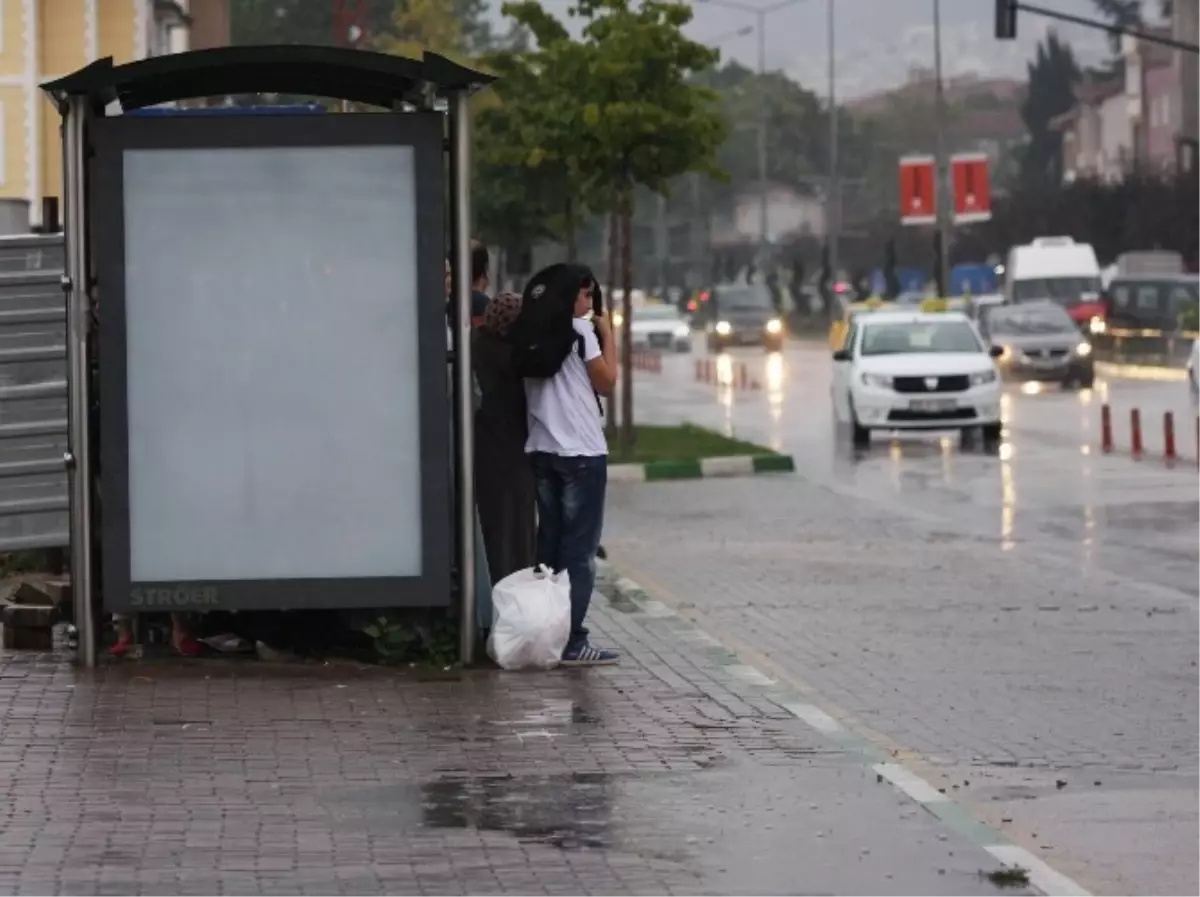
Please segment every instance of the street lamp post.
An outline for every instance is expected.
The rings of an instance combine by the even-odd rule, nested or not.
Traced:
[[[829,286],[831,296],[839,275],[839,245],[841,210],[841,196],[839,148],[839,125],[836,101],[835,14],[835,0],[828,0],[827,33],[829,127],[829,171],[826,201],[826,232],[830,272],[833,281]]]
[[[936,183],[937,238],[940,244],[939,269],[936,273],[940,288],[945,294],[951,290],[948,279],[951,220],[948,191],[950,187],[946,154],[946,141],[944,131],[945,104],[942,66],[940,0],[933,0],[935,107],[934,111],[935,125],[935,148],[937,176]]]
[[[766,37],[765,28],[767,16],[784,8],[798,4],[805,0],[781,0],[764,8],[729,0],[701,0],[710,5],[724,7],[755,15],[758,38],[758,50],[757,71],[760,81],[760,100],[758,112],[757,157],[759,188],[759,246],[760,262],[766,259],[769,229],[768,190],[767,102],[762,80],[766,72]]]

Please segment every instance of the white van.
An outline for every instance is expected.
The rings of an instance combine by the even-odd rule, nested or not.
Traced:
[[[1090,244],[1078,243],[1068,236],[1037,237],[1030,244],[1014,246],[1010,250],[1006,268],[1005,301],[1009,303],[1049,300],[1061,305],[1078,325],[1093,332],[1103,332],[1106,309],[1101,293],[1101,271],[1095,251]]]

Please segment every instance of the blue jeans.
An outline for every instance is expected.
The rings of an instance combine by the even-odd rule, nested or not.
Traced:
[[[534,452],[531,457],[536,484],[538,517],[536,548],[536,560],[557,572],[567,570],[570,580],[571,616],[572,629],[568,649],[587,641],[588,630],[583,626],[595,583],[595,561],[601,535],[607,479],[607,457],[570,457]]]

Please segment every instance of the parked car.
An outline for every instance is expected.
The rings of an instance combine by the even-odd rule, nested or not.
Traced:
[[[692,343],[690,326],[675,305],[647,305],[635,311],[630,326],[632,333],[632,344],[635,349],[655,349],[682,352],[690,352]]]
[[[774,305],[770,291],[765,284],[731,284],[713,288],[708,305],[710,317],[707,327],[707,346],[709,352],[719,352],[733,346],[763,346],[769,351],[781,350],[786,335],[784,322]]]
[[[1047,301],[985,307],[979,321],[981,333],[992,345],[1003,349],[997,360],[998,371],[1007,379],[1026,381],[1048,381],[1085,388],[1092,388],[1095,376],[1092,346],[1066,311],[1055,303]]]

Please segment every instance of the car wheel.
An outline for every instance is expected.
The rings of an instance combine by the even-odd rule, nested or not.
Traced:
[[[1080,379],[1076,384],[1079,389],[1092,389],[1094,386],[1094,374]]]
[[[1002,438],[1002,424],[998,422],[983,425],[980,429],[982,440],[985,446],[992,446],[998,444]]]
[[[870,445],[870,432],[869,428],[862,426],[858,421],[857,415],[852,402],[849,407],[850,417],[850,425],[852,444],[855,449],[867,449]]]

